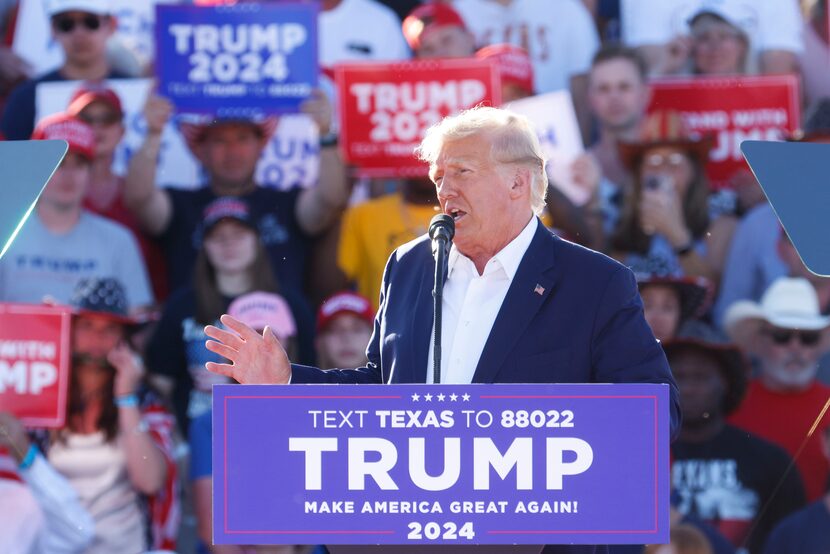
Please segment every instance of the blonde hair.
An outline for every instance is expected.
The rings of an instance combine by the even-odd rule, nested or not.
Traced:
[[[548,183],[545,171],[545,158],[535,131],[526,117],[503,109],[483,106],[478,106],[445,118],[428,129],[421,143],[415,152],[417,157],[433,166],[436,162],[442,148],[445,143],[477,135],[486,135],[490,140],[491,147],[490,156],[496,162],[503,165],[514,164],[522,165],[531,169],[531,207],[536,215],[540,215],[544,209]]]

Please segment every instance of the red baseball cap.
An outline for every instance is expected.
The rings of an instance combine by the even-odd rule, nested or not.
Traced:
[[[534,94],[534,74],[531,60],[526,50],[520,47],[509,44],[494,44],[483,48],[476,52],[476,58],[486,60],[493,60],[498,68],[503,83],[510,83],[514,84],[530,94]]]
[[[87,107],[94,102],[99,101],[105,103],[113,109],[120,115],[124,115],[122,104],[118,95],[111,89],[101,83],[87,82],[77,89],[73,95],[66,110],[67,114],[77,117]]]
[[[347,291],[343,291],[335,294],[324,300],[318,311],[317,318],[317,331],[320,332],[333,320],[340,315],[348,313],[355,315],[372,325],[374,321],[375,314],[370,301],[363,296],[353,292]]]
[[[432,28],[440,26],[456,26],[466,29],[466,25],[458,12],[448,5],[440,3],[427,3],[416,8],[402,21],[402,31],[405,38],[409,45],[413,50],[417,50],[420,46],[421,39],[424,34]]]
[[[79,119],[65,113],[58,113],[44,118],[36,126],[31,137],[34,140],[66,140],[69,146],[69,151],[74,152],[91,161],[95,154],[95,140],[94,133],[91,127]]]

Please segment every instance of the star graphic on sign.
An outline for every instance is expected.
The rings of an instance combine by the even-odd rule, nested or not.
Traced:
[[[464,401],[469,401],[470,399],[470,395],[466,393],[462,395],[463,402]]]
[[[438,394],[437,397],[436,397],[439,402],[443,402],[445,398],[445,396],[442,392],[441,394]]]
[[[418,401],[420,397],[417,393],[413,393],[411,397],[412,399],[412,401],[416,402]]]
[[[457,395],[453,393],[453,394],[450,395],[450,400],[454,402],[457,401],[458,395]]]
[[[432,400],[432,395],[430,394],[425,394],[424,396],[424,400],[428,402]]]

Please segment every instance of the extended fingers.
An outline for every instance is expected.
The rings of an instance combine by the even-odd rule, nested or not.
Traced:
[[[244,341],[238,335],[219,328],[212,325],[209,325],[205,327],[204,331],[207,336],[231,347],[237,349],[241,347]]]
[[[230,377],[237,380],[235,374],[235,369],[233,365],[229,364],[211,362],[207,362],[205,365],[206,369],[210,372]]]
[[[235,349],[222,343],[211,340],[206,341],[205,345],[207,349],[234,362],[235,362],[239,352]]]
[[[247,325],[229,315],[225,314],[220,317],[220,321],[226,326],[237,333],[246,342],[254,341],[261,338],[257,332]]]

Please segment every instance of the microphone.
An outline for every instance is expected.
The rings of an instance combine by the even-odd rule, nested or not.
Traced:
[[[432,249],[433,255],[437,260],[438,249],[443,247],[445,255],[449,251],[454,235],[455,227],[453,218],[446,214],[440,214],[433,217],[430,223],[428,232],[429,236],[432,241]]]
[[[447,275],[448,255],[455,229],[453,218],[445,214],[440,214],[433,217],[430,223],[428,233],[432,243],[432,251],[435,262],[433,295],[434,325],[433,354],[433,383],[440,384],[442,320],[442,291]]]

